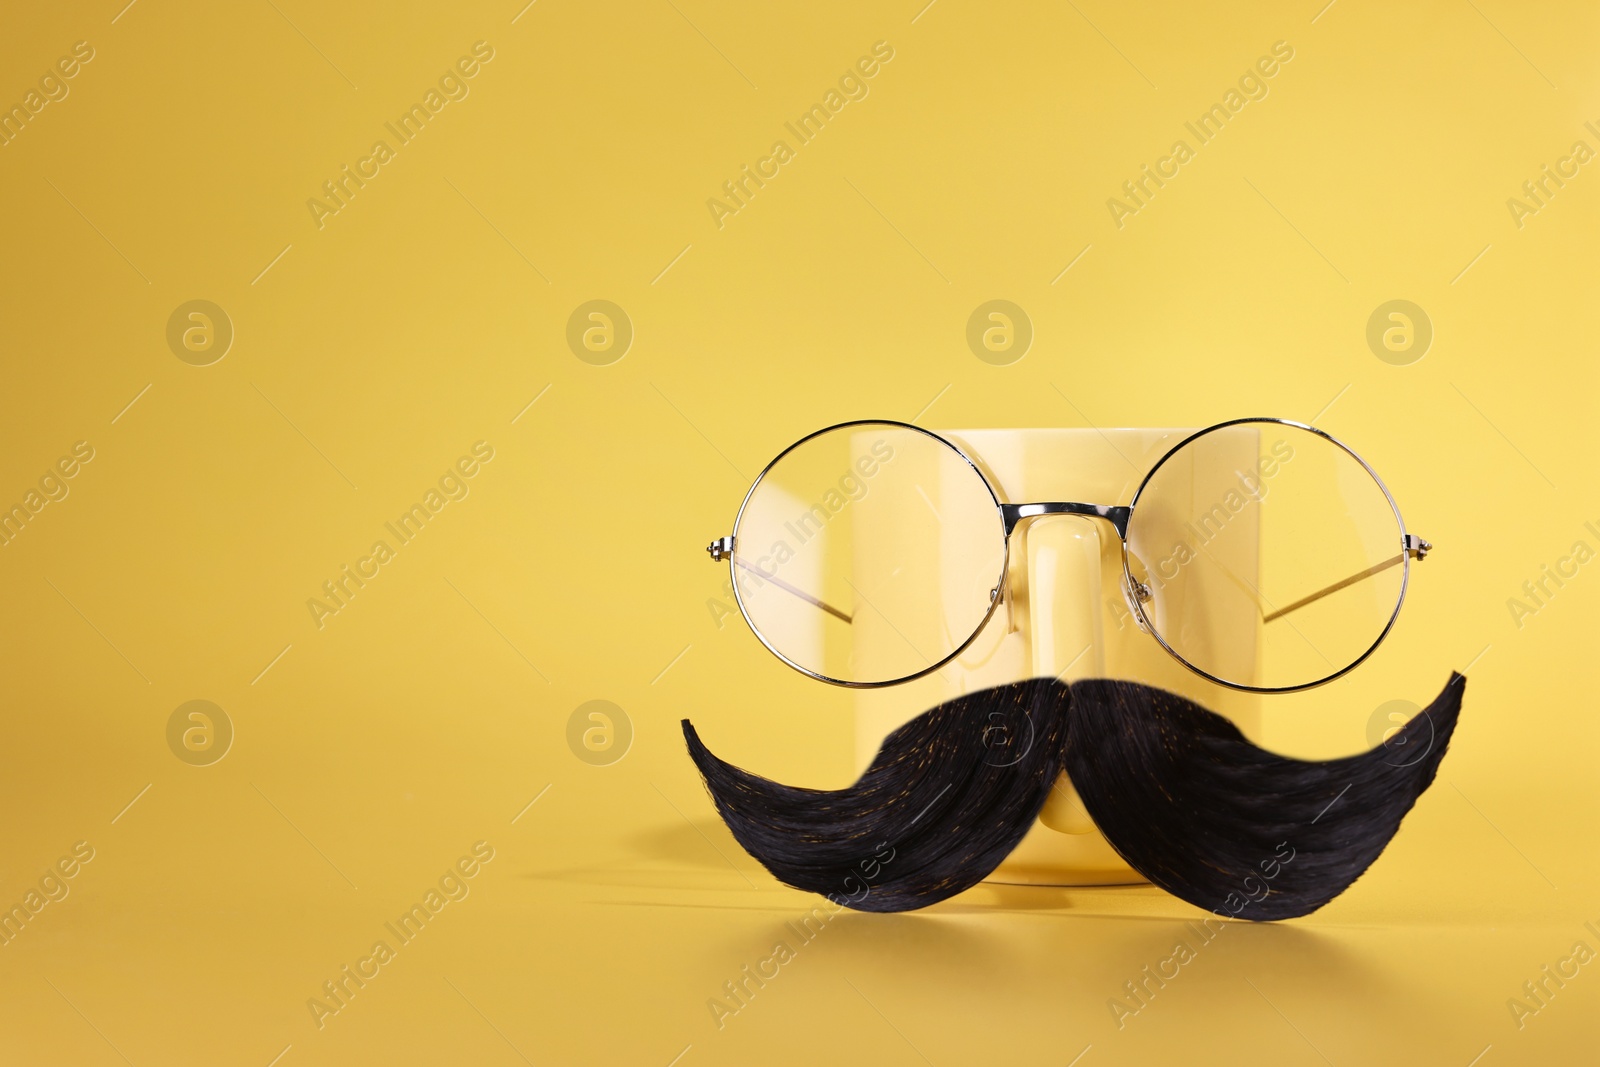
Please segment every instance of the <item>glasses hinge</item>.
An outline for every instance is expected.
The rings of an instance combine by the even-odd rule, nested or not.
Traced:
[[[713,561],[720,561],[731,556],[734,546],[734,539],[731,535],[721,537],[711,542],[707,547],[707,551]]]
[[[1141,605],[1150,602],[1153,594],[1147,584],[1125,578],[1123,584],[1124,598],[1138,630],[1147,633],[1151,632],[1144,615]]]
[[[1408,533],[1404,535],[1404,549],[1407,554],[1418,560],[1424,559],[1433,547],[1431,543],[1416,535]]]

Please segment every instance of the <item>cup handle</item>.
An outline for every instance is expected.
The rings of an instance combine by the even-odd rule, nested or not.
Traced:
[[[1073,515],[1050,515],[1032,519],[1025,530],[1027,569],[1028,625],[1034,676],[1051,676],[1067,682],[1080,678],[1104,676],[1105,649],[1101,627],[1101,531],[1096,520]],[[1069,777],[1063,773],[1057,780],[1039,818],[1049,828],[1069,835],[1084,835],[1097,830]]]

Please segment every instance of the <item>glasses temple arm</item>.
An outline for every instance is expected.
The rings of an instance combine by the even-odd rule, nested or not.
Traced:
[[[733,563],[753,573],[763,580],[770,582],[789,593],[848,624],[853,622],[852,616],[780,579],[756,567],[736,556],[729,557]]]
[[[1424,559],[1432,547],[1431,543],[1408,533],[1404,539],[1402,553],[1330,585],[1263,617],[1263,623],[1271,622],[1337,591],[1382,572],[1400,563],[1409,555],[1419,560]]]

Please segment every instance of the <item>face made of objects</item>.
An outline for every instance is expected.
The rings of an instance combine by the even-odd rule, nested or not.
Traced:
[[[1341,444],[1298,424],[1254,420],[1201,433],[1185,429],[1067,429],[942,431],[945,446],[913,427],[867,422],[824,432],[776,460],[740,509],[733,566],[742,609],[764,644],[792,666],[821,679],[857,683],[857,765],[865,767],[888,732],[930,707],[975,690],[1031,677],[1131,679],[1184,695],[1230,719],[1250,738],[1258,737],[1260,690],[1299,688],[1353,667],[1382,639],[1399,608],[1410,566],[1398,510],[1370,469]],[[1066,777],[1060,779],[1032,832],[991,879],[1041,884],[1099,884],[1143,880],[1105,843]],[[1000,501],[1132,501],[1133,506],[1055,514],[1013,506],[997,518]],[[1341,590],[1290,618],[1329,584]]]

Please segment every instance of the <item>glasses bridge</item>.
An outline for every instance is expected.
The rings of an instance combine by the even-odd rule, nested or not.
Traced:
[[[1125,538],[1131,510],[1128,506],[1094,504],[1075,502],[1037,502],[1021,504],[1001,504],[1001,510],[1006,536],[1010,536],[1016,526],[1022,519],[1046,515],[1059,514],[1081,515],[1108,520],[1117,531],[1119,538]]]

